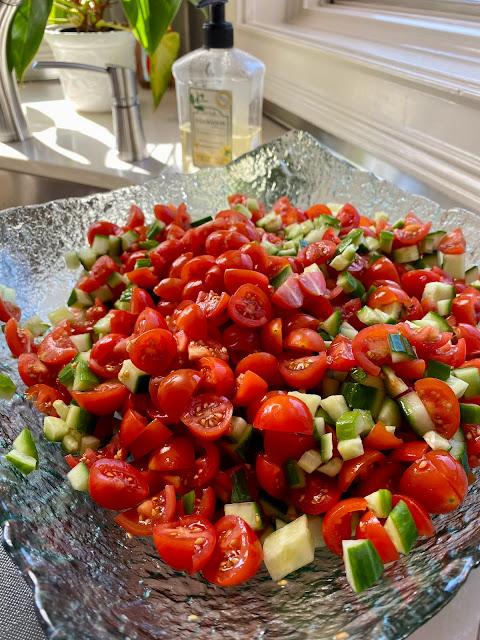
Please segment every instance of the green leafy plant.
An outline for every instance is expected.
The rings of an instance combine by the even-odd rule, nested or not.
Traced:
[[[179,34],[168,30],[183,1],[181,0],[120,0],[128,25],[105,20],[105,13],[115,0],[25,0],[16,12],[10,31],[7,53],[10,69],[15,71],[20,80],[35,56],[42,40],[44,32],[48,22],[59,25],[70,26],[80,32],[116,30],[130,30],[143,48],[151,57],[151,81],[154,104],[158,105],[168,85],[172,65],[178,55],[180,44]],[[199,0],[189,0],[194,6]]]

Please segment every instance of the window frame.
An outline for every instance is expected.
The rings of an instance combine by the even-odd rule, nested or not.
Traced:
[[[330,4],[334,4],[338,6],[348,6],[357,7],[363,5],[372,8],[382,7],[384,9],[402,11],[409,11],[443,13],[451,14],[455,17],[457,15],[478,16],[480,12],[480,0],[329,0]],[[306,6],[313,9],[319,7],[321,3],[317,0],[306,0]]]

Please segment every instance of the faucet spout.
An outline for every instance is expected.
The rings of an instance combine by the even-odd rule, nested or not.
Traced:
[[[7,142],[24,141],[30,137],[29,131],[25,117],[23,113],[18,92],[18,88],[15,76],[9,69],[7,57],[7,44],[9,29],[17,8],[21,4],[23,0],[0,0],[0,141]]]

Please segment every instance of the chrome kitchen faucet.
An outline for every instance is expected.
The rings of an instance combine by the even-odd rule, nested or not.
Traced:
[[[132,69],[114,65],[103,67],[72,62],[38,62],[33,64],[36,68],[71,69],[108,74],[112,90],[112,115],[117,151],[120,158],[128,163],[146,159],[147,153],[139,103],[136,74]],[[0,141],[7,142],[23,141],[30,137],[28,126],[23,113],[19,97],[17,83],[13,74],[9,71],[6,53],[9,28],[16,10],[23,0],[0,0]]]

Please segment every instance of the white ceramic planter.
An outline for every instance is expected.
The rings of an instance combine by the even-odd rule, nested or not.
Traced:
[[[121,31],[116,31],[92,33],[66,32],[48,28],[45,37],[52,50],[55,60],[65,62],[79,62],[103,67],[112,64],[119,65],[135,69],[135,40],[131,32]],[[105,112],[111,110],[111,95],[110,82],[107,75],[75,70],[61,70],[59,74],[66,98],[73,102],[77,111],[94,112]]]

